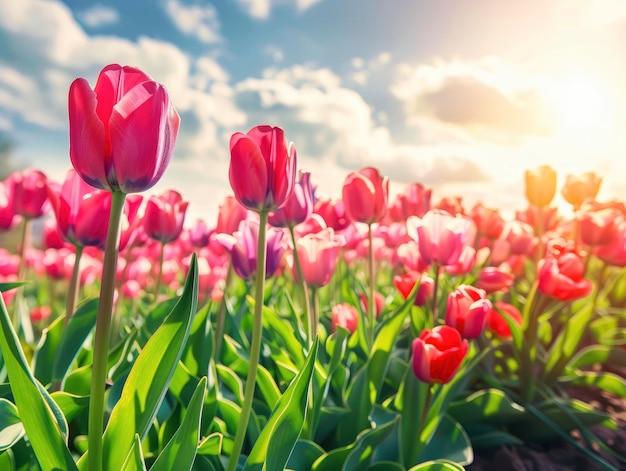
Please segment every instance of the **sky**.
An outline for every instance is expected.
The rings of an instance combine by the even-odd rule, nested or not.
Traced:
[[[525,208],[523,170],[547,164],[557,169],[561,185],[566,175],[594,171],[605,178],[598,199],[626,198],[626,1],[622,0],[298,0],[117,0],[109,2],[85,0],[0,0],[0,130],[14,142],[12,158],[15,165],[39,168],[60,182],[69,168],[67,98],[69,86],[76,77],[84,77],[94,86],[100,69],[111,63],[136,66],[166,86],[182,122],[170,168],[151,194],[174,187],[189,201],[188,222],[200,217],[213,224],[220,204],[231,191],[228,179],[229,137],[261,123],[281,126],[298,152],[298,169],[309,171],[320,197],[339,197],[345,175],[366,166],[375,166],[391,180],[392,195],[413,181],[434,189],[434,201],[445,196],[461,196],[468,206],[477,201],[505,210]]]

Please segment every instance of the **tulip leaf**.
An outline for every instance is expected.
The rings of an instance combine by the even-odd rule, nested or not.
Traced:
[[[462,465],[470,464],[474,458],[471,442],[466,432],[460,424],[445,413],[442,417],[434,434],[420,455],[420,460],[447,459]]]
[[[137,358],[127,378],[120,398],[113,410],[103,436],[103,470],[108,471],[118,471],[133,444],[137,433],[142,440],[150,428],[163,399],[182,354],[197,306],[198,279],[197,259],[195,253],[191,261],[185,285],[178,302],[159,328],[150,338]],[[87,461],[87,451],[78,462],[82,467]]]
[[[272,471],[279,471],[284,470],[285,466],[300,435],[304,423],[307,406],[309,388],[319,345],[319,341],[316,339],[302,368],[278,401],[268,421],[252,449],[242,471],[253,471],[257,470]]]
[[[69,393],[65,391],[56,391],[50,394],[59,407],[68,421],[70,421],[77,416],[80,412],[88,407],[89,401],[89,396],[80,396]]]
[[[39,384],[30,371],[24,354],[22,350],[17,336],[11,324],[4,302],[0,296],[0,347],[4,360],[7,373],[18,412],[34,453],[43,471],[61,469],[69,471],[76,470],[76,466],[66,444],[67,424],[59,408],[44,388]]]
[[[614,347],[603,345],[594,345],[585,348],[575,355],[570,362],[569,366],[576,368],[581,368],[591,366],[595,364],[609,365],[613,365],[622,367],[626,367],[626,350],[618,347]]]
[[[63,332],[55,353],[53,357],[52,380],[62,380],[67,373],[72,363],[75,359],[85,341],[95,326],[97,315],[98,299],[96,298],[81,304],[71,318],[67,326]]]
[[[345,461],[343,469],[347,470],[362,471],[366,471],[368,468],[374,455],[376,448],[389,436],[399,420],[399,416],[396,414],[394,419],[388,422],[381,424],[377,424],[375,428],[363,432],[359,435]]]
[[[203,377],[199,382],[189,404],[183,420],[179,428],[160,454],[152,466],[150,471],[190,470],[194,461],[198,447],[200,422],[206,385],[206,377]]]
[[[12,447],[17,441],[21,439],[25,432],[16,408],[14,404],[4,398],[0,398],[0,453]]]
[[[423,435],[423,430],[418,430],[423,420],[424,409],[426,404],[427,395],[430,385],[417,379],[411,368],[407,366],[404,380],[401,385],[394,404],[400,415],[400,455],[405,466],[411,466],[417,463],[420,454],[424,444],[420,439]]]
[[[51,323],[48,327],[44,329],[35,351],[33,358],[33,371],[34,375],[41,383],[45,385],[49,384],[52,380],[53,363],[57,354],[57,350],[63,334],[64,326],[64,316],[60,316]]]
[[[217,456],[221,453],[222,449],[223,439],[223,435],[217,432],[215,432],[202,439],[198,446],[197,453],[199,455],[206,455]]]
[[[454,402],[448,409],[448,414],[465,426],[466,424],[479,423],[487,423],[497,425],[506,425],[516,420],[525,414],[524,408],[510,399],[502,390],[492,388],[476,391],[462,401]]]
[[[298,440],[295,445],[292,453],[286,465],[286,469],[295,470],[300,470],[311,469],[313,464],[319,457],[324,455],[324,451],[317,443],[307,440]]]
[[[582,386],[591,386],[622,397],[626,397],[626,379],[613,373],[607,372],[578,371],[576,375],[570,378],[559,378],[562,384]]]
[[[465,468],[461,465],[455,462],[441,459],[436,459],[438,460],[433,460],[422,463],[411,468],[407,471],[463,471]]]
[[[136,434],[131,448],[125,460],[120,469],[122,471],[146,471],[146,468],[142,453],[142,449],[140,437]]]

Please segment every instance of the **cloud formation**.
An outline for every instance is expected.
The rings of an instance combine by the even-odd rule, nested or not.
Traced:
[[[117,23],[120,18],[118,11],[114,8],[110,6],[100,4],[96,4],[84,10],[80,11],[77,15],[80,21],[85,25],[91,28],[97,28]]]
[[[221,41],[220,30],[220,26],[217,11],[213,5],[189,5],[177,0],[167,0],[164,5],[165,10],[175,25],[182,33],[195,38],[201,42],[209,44]]]
[[[236,0],[242,10],[255,19],[260,20],[264,20],[268,19],[271,13],[271,9],[276,5],[289,5],[295,8],[299,12],[303,12],[323,0]]]

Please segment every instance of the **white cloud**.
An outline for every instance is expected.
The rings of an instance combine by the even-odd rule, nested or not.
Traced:
[[[119,20],[119,14],[117,10],[110,6],[106,5],[97,4],[85,10],[80,11],[77,15],[83,24],[91,28],[96,28],[117,23]]]
[[[249,15],[255,19],[262,20],[269,18],[273,6],[278,5],[289,5],[295,8],[299,12],[303,12],[323,0],[237,0],[237,2],[242,9]]]
[[[194,37],[204,43],[215,43],[221,41],[220,30],[220,26],[217,11],[213,5],[187,5],[178,0],[167,0],[165,3],[165,9],[173,22],[180,31],[187,35]]]

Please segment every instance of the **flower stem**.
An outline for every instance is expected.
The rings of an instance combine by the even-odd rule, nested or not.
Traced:
[[[159,262],[159,266],[154,295],[154,301],[157,302],[161,285],[162,280],[162,276],[164,257],[165,243],[161,242]]]
[[[244,399],[238,424],[236,435],[233,446],[233,451],[229,460],[227,471],[235,471],[237,467],[247,430],[249,418],[252,406],[259,360],[263,325],[262,316],[264,300],[265,270],[266,272],[266,229],[268,217],[268,210],[262,210],[259,214],[260,218],[259,225],[257,252],[257,264],[256,275],[254,316],[249,365],[244,395]]]
[[[308,327],[306,328],[307,338],[309,349],[312,345],[314,339],[317,335],[317,320],[311,310],[310,305],[309,290],[305,278],[304,280],[303,272],[297,249],[297,243],[294,228],[291,224],[289,228],[293,246],[293,254],[294,262],[300,283],[302,287],[304,299],[304,305],[307,322],[306,324]]]
[[[104,258],[100,294],[94,339],[94,343],[91,390],[89,406],[88,431],[88,471],[101,471],[103,463],[102,448],[104,413],[104,399],[107,367],[109,340],[115,288],[117,259],[119,247],[120,224],[125,198],[125,194],[115,190],[112,194],[112,200]]]
[[[368,331],[369,335],[369,345],[370,347],[374,344],[375,330],[375,286],[376,282],[375,275],[374,249],[373,244],[373,236],[372,225],[369,223],[368,228],[369,261],[369,284],[368,307],[368,321],[369,327]]]
[[[26,261],[26,253],[30,243],[32,220],[30,219],[24,218],[21,227],[21,241],[19,249],[18,281],[25,281],[27,268]],[[20,320],[25,323],[30,320],[30,316],[20,316],[20,307],[22,303],[23,295],[23,287],[19,287],[17,290],[16,295],[13,301],[13,305],[11,310],[12,314],[12,322],[16,331],[19,331]],[[25,331],[32,331],[32,327],[28,326],[23,326]]]
[[[68,289],[68,293],[66,301],[66,314],[64,322],[65,328],[69,323],[70,319],[74,312],[75,307],[78,301],[80,286],[79,280],[80,268],[80,263],[83,251],[83,247],[77,244],[76,247],[74,265],[72,275]]]
[[[437,295],[438,297],[439,277],[439,266],[438,262],[434,261],[432,266],[433,268],[433,278],[434,282],[432,298],[432,307],[431,311],[432,316],[431,321],[431,328],[435,326],[438,316],[438,302]]]
[[[226,305],[226,294],[231,283],[234,271],[231,263],[230,262],[224,284],[223,293],[218,314],[215,333],[215,351],[214,358],[216,363],[218,362],[221,354],[221,349],[225,327]]]

